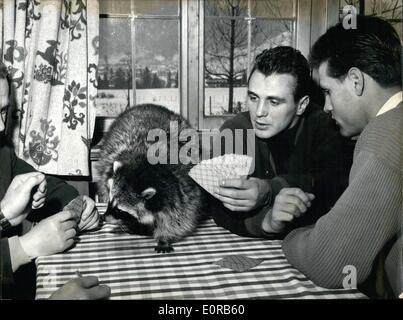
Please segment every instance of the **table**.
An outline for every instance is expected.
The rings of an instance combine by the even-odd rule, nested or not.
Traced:
[[[91,275],[98,276],[101,283],[111,286],[111,299],[293,299],[336,299],[365,298],[365,296],[356,290],[331,290],[318,287],[288,263],[281,249],[281,241],[240,237],[218,226],[211,219],[203,222],[195,232],[174,245],[175,251],[171,253],[157,253],[153,250],[157,242],[150,237],[123,233],[119,227],[109,224],[104,225],[97,231],[85,233],[79,236],[76,246],[64,253],[46,257],[40,257],[36,260],[37,270],[37,300],[46,298],[59,287],[72,278],[76,277],[76,271],[80,271],[82,275]],[[245,255],[253,259],[261,258],[263,262],[249,270],[241,272],[219,266],[214,263],[229,255]]]

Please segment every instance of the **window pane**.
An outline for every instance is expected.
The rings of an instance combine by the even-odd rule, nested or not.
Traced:
[[[178,16],[179,12],[179,0],[100,0],[100,14],[131,14],[132,7],[135,15],[169,15]]]
[[[248,35],[248,29],[247,22],[243,20],[207,18],[205,20],[205,79],[205,115],[218,115],[240,111],[245,98],[245,87],[247,79],[248,51],[247,53]]]
[[[363,11],[363,13],[368,16],[377,16],[387,20],[393,25],[399,35],[403,44],[402,29],[402,24],[401,22],[403,10],[402,0],[365,0],[364,2],[360,2],[360,0],[340,0],[340,20],[342,20],[344,16],[343,11],[344,6],[349,5],[354,5],[357,10],[357,14]]]
[[[367,0],[365,3],[365,15],[373,15],[381,17],[385,19],[402,19],[402,0]]]
[[[131,0],[100,0],[99,2],[100,14],[130,14],[131,10]]]
[[[248,3],[250,3],[250,15],[254,17],[279,18],[291,18],[295,17],[295,0],[257,0],[248,2],[248,0],[205,0],[205,16],[239,16],[244,17],[249,15],[248,10]]]
[[[294,46],[293,35],[293,21],[289,20],[275,20],[277,21],[270,20],[258,19],[253,22],[252,29],[252,39],[251,58],[252,63],[257,54],[261,53],[265,49],[269,49],[278,46]]]
[[[137,15],[172,15],[177,16],[179,13],[179,4],[178,0],[134,0],[134,13]]]
[[[360,0],[341,0],[339,1],[340,7],[340,9],[343,9],[344,6],[351,5],[355,6],[357,9],[358,11],[360,7]]]
[[[402,22],[393,22],[390,24],[392,24],[399,35],[402,45],[403,43],[403,34],[402,27],[403,29]]]
[[[212,16],[248,16],[248,0],[205,0],[205,17]]]
[[[124,110],[127,106],[133,104],[133,99],[130,94],[132,86],[131,79],[131,47],[130,20],[125,18],[100,18],[100,25],[99,50],[99,66],[98,93],[96,101],[97,114],[101,116],[113,116],[118,114]]]
[[[285,0],[267,0],[263,1],[251,1],[251,15],[256,17],[279,18],[291,18],[295,17],[295,1],[293,0],[283,1]]]
[[[343,17],[342,12],[344,6],[348,5],[352,5],[356,7],[358,13],[360,13],[360,8],[365,15],[372,16],[376,16],[381,17],[385,19],[402,19],[402,0],[366,0],[362,3],[360,3],[360,0],[340,0],[340,7],[341,17]],[[363,7],[359,6],[362,5]]]
[[[136,103],[154,103],[163,105],[176,112],[180,112],[179,85],[179,22],[176,20],[148,20],[140,19],[135,21],[135,43],[136,89]]]
[[[233,0],[215,1],[205,1],[205,6],[210,16],[205,17],[204,22],[204,78],[205,82],[204,101],[204,116],[231,114],[246,110],[245,102],[248,66],[255,56],[264,49],[280,45],[294,45],[293,32],[294,18],[284,19],[284,16],[294,17],[294,1],[281,1],[277,0],[265,1],[243,1]],[[251,12],[268,17],[266,18],[254,18],[247,15]],[[248,11],[248,4],[252,5]],[[235,17],[230,19],[229,15]]]

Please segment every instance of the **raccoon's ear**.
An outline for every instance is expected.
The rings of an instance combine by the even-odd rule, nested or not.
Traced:
[[[157,192],[155,188],[150,187],[146,189],[141,193],[141,196],[147,200],[151,199],[156,193]]]
[[[124,165],[123,164],[121,161],[114,161],[113,166],[113,171],[114,173],[120,168]]]
[[[114,180],[113,178],[109,178],[107,181],[107,186],[109,190],[109,202],[110,204],[113,200],[113,194],[112,192],[113,188]]]
[[[112,190],[114,182],[114,179],[113,178],[109,178],[108,180],[107,178],[107,185],[110,191],[111,190]]]

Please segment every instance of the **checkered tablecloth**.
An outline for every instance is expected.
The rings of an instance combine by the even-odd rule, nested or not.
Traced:
[[[199,227],[196,232],[174,245],[175,251],[171,253],[160,254],[153,251],[156,243],[151,237],[125,234],[116,226],[105,224],[100,230],[80,235],[76,246],[67,252],[47,257],[37,258],[37,299],[46,298],[59,287],[75,276],[77,270],[83,275],[91,275],[99,277],[100,283],[109,285],[112,293],[111,299],[264,299],[311,298],[315,299],[366,298],[362,294],[354,290],[328,290],[315,285],[288,263],[281,249],[281,240],[274,241],[239,237],[216,225],[213,220],[206,220]],[[263,259],[263,262],[249,270],[241,272],[219,266],[216,262],[229,255],[242,255],[252,258]]]

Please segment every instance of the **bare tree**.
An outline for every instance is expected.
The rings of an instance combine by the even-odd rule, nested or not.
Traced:
[[[206,20],[205,30],[206,48],[205,53],[206,57],[204,67],[207,75],[224,79],[228,84],[229,89],[228,110],[229,114],[233,112],[233,91],[235,79],[244,72],[245,67],[241,62],[241,58],[245,59],[247,56],[246,48],[248,39],[248,31],[245,27],[245,20],[236,18],[246,14],[247,8],[244,0],[227,0],[223,1],[217,1],[211,8],[212,10],[211,15],[215,17]]]
[[[402,38],[402,0],[344,0],[344,3],[342,3],[342,6],[347,5],[352,5],[356,7],[360,15],[375,16],[381,17],[385,19],[395,26],[401,38]]]
[[[374,16],[378,16],[383,17],[388,20],[402,20],[402,0],[344,0],[344,5],[352,5],[359,9],[359,13],[363,15]]]
[[[242,81],[249,63],[248,58],[248,41],[255,41],[249,48],[253,52],[263,44],[268,44],[269,46],[281,44],[272,42],[273,34],[257,22],[252,22],[253,28],[249,31],[251,21],[256,19],[251,17],[251,11],[263,10],[269,17],[281,18],[284,14],[279,0],[263,1],[259,3],[260,7],[256,8],[258,1],[236,0],[208,0],[206,4],[205,37],[205,56],[204,69],[207,77],[219,79],[229,88],[228,105],[228,112],[233,114],[234,108],[234,87],[238,81]],[[282,20],[278,20],[283,30],[290,33],[290,24]],[[251,7],[247,8],[250,3]]]

